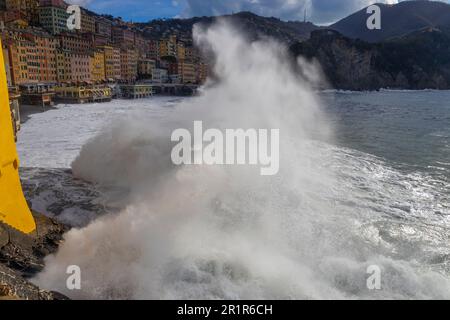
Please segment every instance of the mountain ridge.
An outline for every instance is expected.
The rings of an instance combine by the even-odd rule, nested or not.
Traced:
[[[192,27],[198,23],[207,26],[219,20],[228,21],[247,34],[250,41],[263,37],[272,37],[288,45],[294,57],[301,55],[308,59],[317,61],[322,67],[329,84],[338,89],[359,90],[376,90],[382,88],[421,89],[450,89],[450,5],[438,1],[405,1],[395,5],[377,4],[381,7],[382,30],[369,30],[366,26],[366,21],[369,16],[364,8],[328,27],[320,27],[309,22],[287,21],[272,17],[262,17],[250,12],[240,12],[235,14],[215,17],[198,17],[182,19],[154,20],[148,23],[133,23],[134,28],[144,33],[147,38],[159,38],[176,33],[181,39],[192,41]]]
[[[429,28],[436,29],[450,29],[450,4],[445,3],[438,1],[431,1],[418,0],[414,1],[404,1],[394,5],[377,4],[381,10],[381,30],[369,30],[366,26],[366,21],[369,16],[366,12],[367,8],[365,8],[352,14],[329,26],[329,28],[335,30],[348,37],[354,39],[358,39],[374,43],[401,37],[411,33]]]
[[[151,38],[160,38],[175,33],[181,38],[188,39],[192,39],[192,27],[198,23],[208,26],[219,20],[227,21],[231,23],[236,27],[245,31],[252,41],[262,35],[275,38],[282,42],[290,44],[297,41],[302,41],[308,39],[311,32],[322,28],[310,22],[286,21],[273,17],[263,17],[246,11],[235,13],[236,14],[211,17],[196,17],[185,19],[165,19],[153,20],[147,23],[134,23],[136,29],[144,33],[144,36]]]
[[[376,90],[384,88],[397,89],[450,89],[450,33],[434,30],[418,31],[395,41],[386,41],[378,43],[372,43],[346,37],[334,30],[314,31],[308,41],[299,42],[291,46],[290,50],[294,57],[302,56],[311,61],[315,61],[319,63],[327,80],[328,84],[337,89],[361,91],[362,90]]]

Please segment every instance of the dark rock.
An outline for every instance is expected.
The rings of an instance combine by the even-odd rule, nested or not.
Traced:
[[[21,168],[20,172],[24,192],[29,204],[33,209],[33,213],[37,226],[37,231],[30,235],[25,235],[0,223],[0,299],[58,300],[68,299],[60,293],[41,290],[28,280],[34,276],[44,268],[44,261],[45,257],[56,252],[63,238],[63,234],[67,232],[71,227],[83,227],[100,216],[106,213],[107,209],[102,203],[102,193],[93,185],[74,178],[70,170],[61,169]]]
[[[377,90],[382,88],[401,89],[450,89],[450,32],[444,32],[437,30],[428,30],[413,33],[399,39],[378,43],[370,43],[359,40],[350,39],[333,30],[319,30],[311,32],[311,38],[307,41],[294,44],[290,49],[294,56],[303,56],[310,60],[315,60],[320,64],[327,79],[327,84],[336,89],[351,90]]]
[[[0,298],[35,300],[50,300],[67,298],[60,294],[49,292],[40,289],[27,280],[38,272],[42,270],[44,266],[44,257],[49,254],[54,253],[62,240],[63,235],[68,229],[68,228],[40,214],[33,213],[37,226],[37,231],[30,235],[26,235],[4,225],[0,225]]]
[[[72,174],[71,170],[63,169],[20,168],[20,172],[24,193],[30,205],[34,211],[40,212],[52,218],[65,225],[72,227],[83,227],[87,225],[98,217],[110,211],[106,206],[102,198],[102,193],[94,185],[75,178]]]

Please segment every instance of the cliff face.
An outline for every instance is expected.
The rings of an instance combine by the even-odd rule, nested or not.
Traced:
[[[352,90],[375,90],[383,88],[414,89],[450,89],[450,33],[438,30],[430,30],[414,33],[402,38],[374,44],[347,38],[335,31],[329,30],[312,31],[311,37],[308,41],[297,43],[291,46],[291,52],[296,56],[300,55],[310,59],[315,59],[320,63],[327,78],[329,85],[337,89]]]

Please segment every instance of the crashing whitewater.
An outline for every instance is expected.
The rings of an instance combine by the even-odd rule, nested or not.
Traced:
[[[215,58],[214,72],[219,79],[206,85],[201,96],[183,101],[164,119],[149,117],[143,114],[114,121],[84,146],[72,166],[74,175],[85,180],[124,191],[115,201],[120,201],[121,212],[98,218],[86,227],[70,231],[57,254],[47,257],[45,269],[33,281],[41,287],[59,291],[72,298],[91,299],[341,299],[450,298],[449,266],[431,262],[443,260],[448,253],[445,225],[422,224],[395,211],[391,202],[409,202],[418,207],[426,206],[426,198],[406,196],[415,178],[418,186],[422,177],[407,177],[385,166],[381,160],[350,150],[335,147],[319,141],[332,140],[333,132],[311,85],[319,81],[315,67],[299,59],[297,67],[303,72],[293,72],[285,48],[269,39],[250,43],[229,26],[220,23],[208,29],[194,28],[195,42]],[[171,161],[171,132],[177,128],[190,128],[197,119],[212,128],[251,128],[280,129],[280,170],[277,176],[261,176],[257,168],[242,166],[174,166]],[[66,286],[66,268],[77,264],[82,270],[81,291],[69,291]],[[381,269],[381,290],[369,290],[367,286],[367,268],[375,265]],[[427,188],[422,194],[434,192]]]

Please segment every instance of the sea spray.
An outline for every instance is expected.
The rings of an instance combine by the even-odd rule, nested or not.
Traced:
[[[364,232],[364,224],[371,222],[363,211],[344,210],[336,200],[349,195],[337,179],[332,164],[336,153],[318,140],[327,135],[329,141],[332,130],[327,125],[318,100],[306,79],[293,73],[284,48],[275,42],[264,40],[250,43],[230,26],[220,23],[206,30],[196,27],[194,34],[195,41],[215,55],[214,71],[219,81],[205,89],[203,95],[180,104],[173,114],[162,121],[155,121],[145,117],[118,120],[84,146],[73,166],[75,176],[105,185],[119,186],[125,190],[120,214],[100,218],[84,229],[69,231],[58,253],[47,258],[45,270],[33,280],[42,287],[60,291],[73,298],[146,299],[209,299],[362,298],[450,298],[449,281],[444,275],[428,270],[419,270],[415,264],[395,257],[389,253],[389,248],[379,249]],[[177,128],[190,126],[196,120],[202,120],[207,126],[217,128],[280,128],[280,171],[278,175],[263,178],[255,168],[235,166],[174,166],[170,159],[171,147],[170,134]],[[81,291],[71,291],[66,288],[66,267],[77,264],[82,270]],[[366,285],[368,267],[378,264],[382,272],[382,290],[369,290]]]

